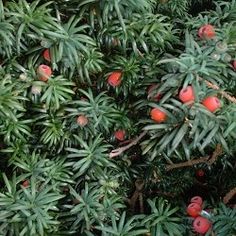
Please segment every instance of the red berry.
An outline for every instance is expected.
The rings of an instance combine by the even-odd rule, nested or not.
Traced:
[[[157,90],[158,85],[157,84],[153,84],[149,86],[148,89],[148,97],[150,97],[153,99],[151,100],[158,101],[162,98],[162,95],[159,93],[158,93],[154,95],[154,93],[153,93],[156,88]]]
[[[45,49],[43,52],[43,55],[44,59],[50,62],[51,60],[50,53],[49,49]]]
[[[115,131],[114,135],[117,140],[122,141],[125,139],[125,130],[120,130],[122,129]]]
[[[236,61],[235,59],[232,63],[234,69],[236,70]]]
[[[205,173],[202,169],[198,169],[200,170],[197,170],[196,174],[198,177],[202,177],[206,174]]]
[[[210,229],[211,225],[210,221],[207,219],[203,217],[200,216],[196,218],[193,222],[193,227],[196,232],[201,234],[205,234]]]
[[[43,64],[39,66],[37,70],[38,76],[39,76],[39,80],[44,81],[44,82],[48,81],[49,77],[52,75],[52,71],[50,67],[46,65]]]
[[[202,101],[202,103],[209,111],[214,112],[219,108],[221,107],[221,105],[220,101],[217,97],[213,96],[210,96],[206,98]]]
[[[30,183],[29,184],[29,180],[25,180],[22,184],[22,186],[26,188],[27,187],[28,187]]]
[[[113,72],[109,75],[108,80],[108,84],[112,86],[112,87],[116,87],[120,85],[121,83],[121,81],[122,73],[119,71],[115,72]]]
[[[195,203],[192,203],[188,205],[187,210],[188,215],[189,215],[195,218],[195,217],[199,216],[202,210],[201,206],[199,204]]]
[[[76,119],[78,125],[82,127],[86,126],[88,122],[88,118],[86,116],[82,115],[81,115],[77,117],[77,121]]]
[[[192,86],[188,86],[185,88],[181,89],[181,91],[179,93],[179,99],[184,103],[193,102],[195,100],[194,91]]]
[[[202,39],[210,39],[214,38],[216,34],[215,35],[215,30],[213,26],[209,24],[205,25],[201,27],[200,28],[198,31],[198,36]]]
[[[195,197],[191,198],[190,202],[193,203],[195,203],[199,205],[200,206],[202,206],[203,201],[201,197],[199,196],[193,196]]]
[[[164,122],[167,118],[167,117],[166,113],[157,108],[153,108],[150,113],[151,117],[151,119],[157,122],[158,123]]]

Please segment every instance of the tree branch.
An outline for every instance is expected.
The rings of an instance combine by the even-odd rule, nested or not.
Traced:
[[[219,90],[219,93],[224,97],[230,101],[236,104],[236,98],[230,95],[226,92],[225,91],[221,91],[219,87],[218,86],[213,84],[208,81],[205,81],[205,82],[207,85],[209,87],[216,90]]]
[[[205,82],[207,86],[215,90],[218,90],[221,95],[230,101],[236,104],[236,98],[228,94],[227,92],[220,90],[219,86],[216,85],[208,81],[203,79],[204,78],[198,77],[199,80],[204,80],[204,82]]]
[[[142,214],[144,210],[143,205],[143,197],[142,193],[145,183],[142,179],[137,179],[135,182],[135,188],[136,188],[132,196],[129,200],[129,204],[131,208],[131,209],[134,213],[135,207],[137,200],[139,200],[140,204],[140,210]]]
[[[224,197],[223,199],[223,203],[226,204],[234,197],[235,194],[236,196],[236,187],[235,187],[229,191]]]
[[[223,151],[222,146],[219,144],[217,144],[216,148],[212,155],[213,156],[208,156],[204,157],[194,160],[190,160],[182,163],[172,164],[166,166],[166,170],[169,171],[173,169],[181,168],[183,167],[187,167],[202,163],[206,163],[208,165],[212,165],[222,153]]]
[[[166,166],[166,170],[169,171],[173,169],[181,168],[183,167],[187,167],[202,163],[206,163],[209,159],[209,156],[205,156],[207,157],[203,157],[195,160],[191,160],[184,162],[175,164],[171,164]]]
[[[125,146],[112,150],[109,155],[110,158],[113,158],[120,155],[125,151],[129,149],[133,146],[137,144],[147,133],[147,131],[143,131],[139,136],[132,141],[132,142]]]

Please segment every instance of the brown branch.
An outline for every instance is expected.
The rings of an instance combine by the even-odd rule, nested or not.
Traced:
[[[215,90],[219,90],[219,93],[224,97],[230,101],[236,104],[236,98],[230,95],[226,92],[225,91],[221,91],[219,87],[216,85],[215,85],[208,81],[206,81],[204,82],[208,85],[207,86]]]
[[[139,201],[140,209],[140,213],[142,213],[143,215],[144,211],[144,204],[143,193],[140,193],[139,196]]]
[[[221,95],[230,101],[236,104],[236,98],[228,94],[227,92],[220,90],[219,86],[216,85],[208,81],[203,79],[204,78],[198,77],[199,80],[204,80],[204,82],[205,82],[207,86],[215,90],[218,90]]]
[[[181,168],[183,167],[187,167],[202,163],[206,163],[209,159],[209,156],[205,156],[207,157],[203,157],[195,160],[191,160],[184,162],[175,164],[171,164],[166,166],[166,170],[169,171],[173,169]]]
[[[140,209],[142,213],[144,211],[143,204],[143,195],[142,193],[145,183],[143,180],[139,179],[138,178],[135,182],[135,187],[136,187],[135,191],[132,196],[129,200],[128,202],[129,202],[130,207],[133,212],[134,212],[135,206],[138,199],[139,199],[140,205]]]
[[[212,165],[218,158],[223,152],[223,149],[221,144],[217,144],[216,147],[216,148],[212,155],[210,159],[207,163],[208,165]]]
[[[235,194],[236,196],[236,187],[232,189],[224,196],[223,200],[224,204],[227,204],[234,196]]]
[[[211,236],[216,236],[216,235],[213,231],[212,229],[211,234]]]
[[[131,147],[136,145],[147,133],[147,131],[143,131],[137,138],[135,138],[132,142],[125,146],[112,150],[109,155],[110,158],[113,158],[120,155],[125,151],[131,148]]]
[[[212,165],[222,153],[223,151],[222,146],[219,144],[217,144],[216,148],[212,155],[213,156],[208,156],[200,158],[195,160],[191,160],[184,162],[175,164],[171,164],[166,166],[166,170],[169,171],[173,169],[181,168],[183,167],[187,167],[202,163],[206,163],[208,165]]]

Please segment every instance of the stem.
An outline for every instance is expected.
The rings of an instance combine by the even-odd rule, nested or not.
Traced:
[[[209,87],[215,90],[218,90],[221,95],[230,101],[236,104],[236,98],[228,94],[227,92],[223,91],[220,90],[219,86],[216,85],[208,81],[203,79],[203,78],[199,77],[197,78],[202,81],[203,80],[205,80],[204,81],[208,87]]]
[[[229,191],[225,196],[223,199],[224,204],[227,204],[234,196],[235,194],[236,196],[236,187],[235,187]]]
[[[132,142],[125,146],[112,150],[109,155],[110,158],[113,158],[120,155],[125,151],[129,149],[133,146],[137,144],[147,133],[147,131],[143,131],[139,136],[132,141]]]
[[[166,166],[166,170],[169,171],[173,169],[181,168],[183,167],[187,167],[202,163],[206,163],[208,165],[212,165],[222,153],[223,151],[222,146],[219,144],[218,143],[215,150],[212,155],[213,156],[208,156],[204,157],[194,160],[190,160],[182,163],[172,164]]]

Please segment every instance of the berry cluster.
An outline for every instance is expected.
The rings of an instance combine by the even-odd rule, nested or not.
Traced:
[[[47,82],[49,78],[50,78],[52,74],[52,70],[50,66],[43,64],[39,65],[39,66],[37,70],[37,74],[39,79],[40,80],[44,82]],[[46,61],[51,62],[51,59],[49,49],[45,49],[43,52],[43,57]]]
[[[204,213],[207,215],[209,214],[203,210],[203,201],[201,197],[200,196],[196,196],[192,198],[191,197],[190,203],[187,208],[187,214],[193,218],[194,218],[193,224],[193,228],[197,233],[204,234],[208,232],[211,227],[211,223],[207,218],[203,217]]]
[[[186,87],[181,89],[178,96],[179,100],[183,103],[185,103],[192,104],[195,100],[195,96],[193,87],[190,85]],[[205,40],[209,40],[213,39],[216,35],[215,30],[213,25],[207,24],[208,25],[203,25],[198,31],[198,35],[201,39]],[[208,96],[201,102],[203,106],[205,106],[209,111],[214,113],[215,111],[221,107],[221,104],[219,99],[215,96]],[[167,115],[165,111],[161,109],[157,108],[153,108],[150,113],[151,119],[158,123],[161,123],[167,120]],[[153,85],[149,87],[148,94],[152,93],[153,90],[158,87],[155,85]],[[158,93],[153,97],[155,101],[159,101],[161,97],[162,96]],[[236,62],[234,64],[233,62],[234,69],[236,65]]]
[[[195,100],[195,96],[193,87],[191,86],[187,86],[186,88],[182,88],[179,93],[178,97],[181,102],[184,103],[192,104]],[[221,103],[219,99],[215,96],[209,96],[205,98],[204,98],[201,103],[208,110],[213,113],[218,110],[221,106]],[[160,123],[164,122],[167,118],[167,114],[162,110],[157,108],[153,108],[150,113],[151,119],[158,123]],[[158,93],[155,97],[160,96]]]

